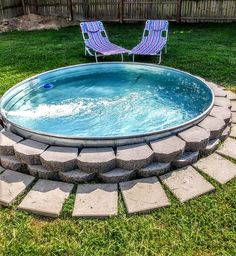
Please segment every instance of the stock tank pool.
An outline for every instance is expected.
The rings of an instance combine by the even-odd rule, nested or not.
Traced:
[[[202,120],[212,107],[214,98],[211,89],[203,82],[190,74],[171,68],[149,64],[127,63],[99,63],[71,66],[50,71],[30,78],[18,84],[5,93],[1,100],[1,113],[5,128],[23,136],[51,144],[80,146],[81,145],[95,146],[113,145],[117,143],[130,143],[153,139],[182,130]]]

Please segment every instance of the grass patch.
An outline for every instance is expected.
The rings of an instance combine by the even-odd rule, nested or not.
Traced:
[[[236,181],[234,180],[225,185],[221,186],[214,183],[217,192],[194,199],[186,204],[181,204],[168,192],[172,205],[168,208],[158,210],[146,215],[127,216],[121,197],[119,195],[119,215],[111,219],[103,220],[71,219],[71,213],[75,196],[73,192],[65,204],[61,218],[55,220],[39,217],[16,210],[15,206],[9,209],[0,208],[0,255],[120,255],[232,255],[236,255]],[[84,56],[84,47],[79,27],[72,27],[53,31],[16,32],[0,34],[0,95],[18,82],[35,74],[58,67],[95,61]],[[182,25],[170,24],[168,53],[164,58],[162,64],[184,70],[235,90],[236,88],[236,24],[208,24]],[[143,24],[110,24],[105,26],[112,41],[130,49],[138,42],[142,34]],[[145,58],[139,57],[138,61],[154,62],[155,58]],[[108,57],[104,60],[119,60],[119,57]],[[132,60],[127,55],[125,60]]]
[[[79,26],[60,29],[60,31],[50,30],[27,32],[16,32],[0,34],[0,92],[1,94],[16,83],[28,77],[44,71],[68,65],[83,63],[93,62],[94,58],[88,58],[84,56],[84,47]],[[235,74],[236,68],[236,23],[230,24],[206,24],[182,25],[170,24],[170,28],[168,44],[168,54],[164,56],[162,64],[181,69],[228,87],[236,87],[236,78]],[[109,36],[113,42],[130,49],[135,46],[142,36],[143,24],[122,24],[107,24],[106,26]],[[154,62],[157,58],[147,58],[139,57],[136,61]],[[119,56],[115,56],[105,58],[105,60],[120,60]],[[124,59],[132,61],[131,57],[126,56]]]

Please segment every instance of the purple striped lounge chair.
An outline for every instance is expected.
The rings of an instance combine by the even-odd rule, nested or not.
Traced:
[[[167,53],[167,47],[168,27],[168,21],[166,20],[147,20],[145,26],[142,39],[140,43],[135,47],[131,50],[130,54],[134,55],[133,56],[133,60],[134,62],[135,55],[145,55],[158,56],[159,60],[158,64],[162,63],[161,62],[162,52],[163,48],[165,48],[165,53]]]
[[[97,63],[98,61],[98,57],[101,56],[106,56],[120,54],[123,62],[123,54],[128,53],[129,53],[129,50],[123,48],[110,42],[102,22],[100,21],[94,21],[92,22],[84,22],[80,23],[80,27],[81,27],[83,37],[85,44],[85,55],[89,54],[90,56],[94,56],[96,61]]]

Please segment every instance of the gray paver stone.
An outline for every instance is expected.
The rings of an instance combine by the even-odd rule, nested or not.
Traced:
[[[220,135],[220,140],[223,141],[227,138],[230,134],[231,129],[230,126],[226,126],[226,127],[222,133],[221,137]]]
[[[232,158],[236,160],[236,140],[232,138],[228,138],[224,141],[223,145],[221,145],[217,151],[217,153],[218,153],[227,157],[228,157]]]
[[[130,145],[126,146],[121,146],[117,148],[117,154],[116,159],[117,163],[117,167],[124,169],[133,170],[144,167],[148,165],[152,162],[153,158],[153,152],[149,146],[145,143],[141,143],[141,144]]]
[[[59,172],[59,176],[62,181],[70,183],[73,183],[77,184],[78,183],[91,181],[97,175],[94,173],[87,173],[82,171],[78,169],[74,169],[74,170],[67,172]]]
[[[203,149],[200,151],[200,155],[203,156],[207,156],[213,153],[217,148],[220,141],[219,139],[213,139],[215,140],[210,140],[208,144],[205,149]]]
[[[163,207],[169,206],[170,202],[165,192],[160,183],[156,177],[151,177],[124,182],[119,184],[123,199],[124,199],[125,205],[129,214],[134,213],[140,213],[149,212],[158,208]]]
[[[70,193],[73,188],[73,184],[55,181],[43,180],[39,179],[26,196],[18,207],[18,209],[45,216],[54,217],[58,217],[62,209],[64,201],[67,199]]]
[[[230,120],[231,116],[231,111],[227,108],[218,106],[214,106],[210,113],[210,115],[219,119],[223,119],[226,124],[228,124]]]
[[[171,191],[180,201],[180,202],[184,202],[201,195],[214,190],[214,187],[197,172],[193,167],[189,166],[188,166],[163,175],[164,176],[160,176],[161,181],[168,187]]]
[[[68,147],[66,147],[50,146],[48,149],[41,154],[40,159],[42,164],[47,170],[57,172],[70,171],[76,168],[76,159],[78,155],[78,148]]]
[[[208,143],[210,135],[209,131],[207,131],[204,129],[198,126],[194,126],[184,131],[179,133],[178,136],[186,142],[186,145],[185,150],[188,151],[198,151],[206,147]]]
[[[115,155],[114,151],[111,147],[107,147],[105,148],[84,148],[80,153],[77,159],[77,163],[80,170],[90,173],[106,172],[114,168],[115,166]]]
[[[215,90],[219,89],[219,85],[216,84],[212,82],[208,81],[205,80],[205,83],[212,89],[217,89]]]
[[[14,149],[16,157],[16,158],[24,163],[33,165],[37,165],[41,164],[40,157],[41,154],[45,151],[48,146],[48,145],[32,140],[28,139],[14,145]]]
[[[216,86],[212,86],[212,85],[213,84],[208,82],[208,84],[212,89],[214,93],[215,97],[226,97],[227,95],[225,91],[220,88]]]
[[[142,168],[138,170],[138,174],[142,177],[160,176],[161,175],[169,171],[171,167],[171,165],[170,163],[166,163],[154,162],[152,163],[146,167]]]
[[[215,139],[220,137],[225,127],[225,122],[222,120],[214,117],[208,116],[197,125],[199,126],[210,132],[210,139]]]
[[[153,150],[154,154],[154,160],[158,162],[170,162],[176,159],[181,156],[184,151],[185,147],[185,142],[181,139],[176,136],[171,136],[160,140],[152,141],[150,144]]]
[[[2,131],[1,133],[0,131],[0,155],[14,155],[14,150],[13,146],[17,143],[21,141],[23,138],[10,132],[6,131]]]
[[[231,103],[229,99],[228,98],[220,97],[215,97],[214,105],[228,108],[231,108]]]
[[[74,207],[73,213],[73,217],[92,217],[101,218],[110,217],[117,214],[118,204],[118,191],[117,184],[82,184],[78,185]]]
[[[5,169],[9,169],[15,171],[20,171],[22,168],[23,167],[21,162],[19,160],[18,161],[14,155],[10,155],[8,156],[0,156],[1,164]]]
[[[232,118],[231,116],[232,123],[236,123],[236,112],[232,112]]]
[[[234,125],[231,127],[230,136],[231,137],[236,138],[236,125]]]
[[[225,184],[236,176],[236,165],[223,157],[215,153],[205,158],[199,160],[194,166],[208,175],[212,178],[214,179],[221,184]]]
[[[236,112],[236,101],[231,101],[232,108],[231,109],[232,112]]]
[[[196,162],[198,160],[199,152],[200,151],[195,151],[197,152],[186,152],[178,159],[172,162],[172,166],[175,168],[181,168]]]
[[[136,176],[136,171],[134,170],[127,170],[119,168],[116,168],[110,171],[105,173],[101,173],[98,175],[104,182],[111,183],[116,183],[129,180],[130,179]]]
[[[4,205],[5,206],[9,206],[17,197],[18,196],[22,194],[34,180],[35,178],[29,175],[9,170],[5,170],[0,176],[0,204]]]
[[[227,97],[228,99],[233,101],[236,100],[236,94],[231,91],[226,91],[227,95]]]
[[[46,168],[41,165],[28,165],[28,167],[29,173],[33,176],[37,177],[41,179],[45,179],[58,180],[58,173],[51,171],[47,170]]]

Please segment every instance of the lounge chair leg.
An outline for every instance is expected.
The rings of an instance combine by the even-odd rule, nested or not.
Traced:
[[[96,62],[97,64],[98,60],[96,52],[95,51],[95,57]]]
[[[135,60],[135,55],[133,53],[133,63]]]
[[[87,51],[85,47],[85,56],[87,56]]]
[[[164,53],[167,54],[167,45],[165,45]]]
[[[161,50],[159,56],[159,60],[158,64],[160,64],[162,59],[162,52]]]
[[[122,63],[124,60],[123,53],[122,55],[121,53],[121,57]]]

